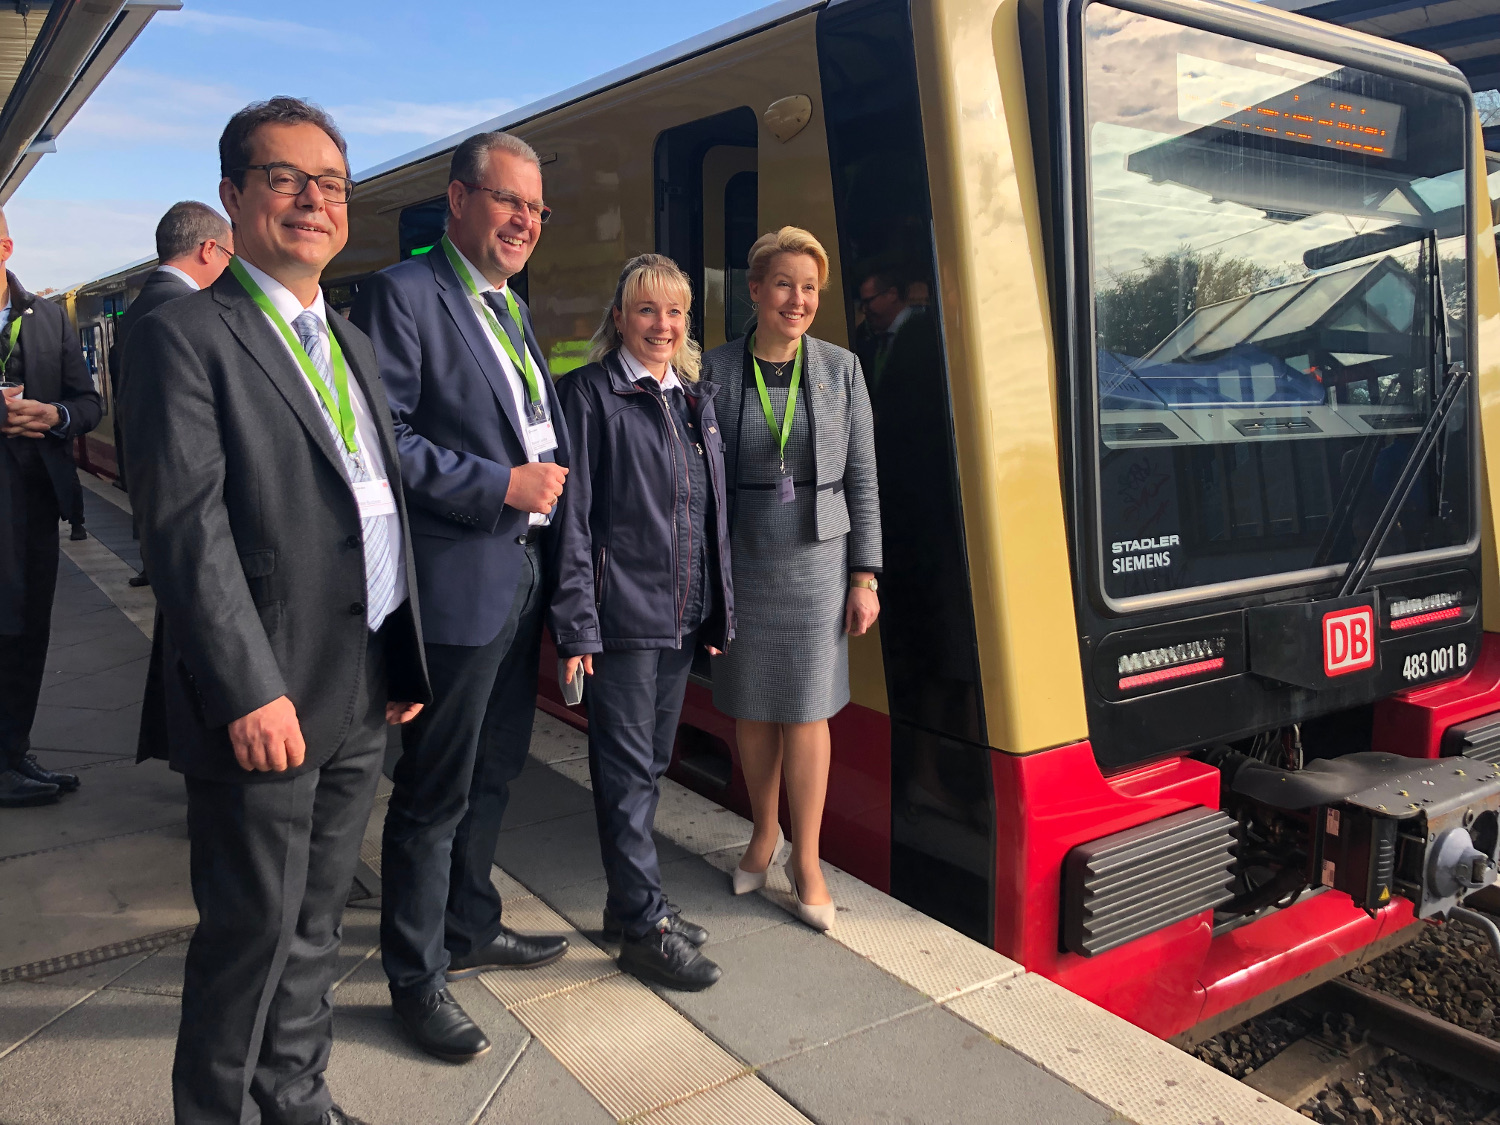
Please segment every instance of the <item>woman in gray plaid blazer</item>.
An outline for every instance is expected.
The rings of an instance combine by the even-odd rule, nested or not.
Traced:
[[[737,627],[735,643],[713,660],[714,701],[719,710],[737,719],[737,745],[755,819],[754,835],[732,878],[736,895],[762,887],[781,842],[778,818],[780,779],[786,777],[793,850],[787,864],[802,919],[819,930],[830,927],[835,912],[817,857],[830,758],[829,718],[849,702],[847,636],[864,634],[879,614],[875,575],[882,563],[871,406],[858,359],[846,349],[806,336],[828,278],[828,255],[816,238],[801,228],[786,227],[760,238],[749,251],[749,287],[758,315],[751,335],[716,348],[703,357],[703,375],[719,387],[718,408],[730,494],[731,548]]]

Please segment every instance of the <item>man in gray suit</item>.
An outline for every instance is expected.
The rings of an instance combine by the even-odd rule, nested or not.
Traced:
[[[163,755],[186,777],[192,885],[200,920],[187,955],[172,1091],[178,1125],[344,1125],[355,1121],[334,1105],[324,1079],[331,1041],[331,992],[346,900],[383,757],[386,724],[408,721],[429,697],[405,509],[393,436],[370,341],[323,305],[320,272],[346,243],[350,192],[343,138],[323,110],[291,98],[274,98],[236,113],[220,138],[221,199],[233,222],[238,258],[210,289],[166,303],[133,328],[125,369],[153,373],[128,387],[123,414],[134,503],[159,609],[142,723],[141,753]]]
[[[123,356],[132,329],[149,313],[167,301],[196,292],[215,282],[225,269],[234,247],[229,223],[214,209],[197,201],[182,201],[169,208],[156,226],[155,241],[159,265],[148,277],[120,320],[109,362],[115,404],[115,441],[120,485],[128,490],[118,405],[125,383]],[[145,570],[128,580],[133,587],[150,585]]]

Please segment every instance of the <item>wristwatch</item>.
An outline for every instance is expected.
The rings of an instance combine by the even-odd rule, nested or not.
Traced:
[[[850,584],[852,588],[864,588],[874,592],[878,590],[878,580],[873,577],[866,579],[851,579]]]

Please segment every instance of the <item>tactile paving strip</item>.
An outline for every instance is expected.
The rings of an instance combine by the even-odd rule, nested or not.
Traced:
[[[1306,1125],[1303,1116],[1040,976],[1028,973],[959,997],[945,1006],[1005,1045],[1102,1102],[1137,1125],[1200,1125],[1207,1122],[1232,1122],[1236,1125]]]
[[[507,901],[504,913],[505,925],[522,932],[560,934],[569,938],[569,949],[560,959],[552,964],[522,972],[499,970],[482,974],[480,980],[508,1009],[555,995],[618,974],[618,966],[607,953],[587,939],[536,897],[525,897],[513,903]]]
[[[746,1075],[698,1094],[684,1101],[646,1114],[635,1119],[632,1125],[777,1125],[811,1125],[810,1120],[792,1107],[754,1075]]]
[[[587,758],[587,738],[584,733],[539,709],[535,716],[532,740],[530,746],[530,755],[541,762],[552,764],[571,759]]]
[[[747,1067],[717,1045],[650,990],[632,978],[616,975],[589,985],[514,1007],[512,1012],[592,1094],[618,1119],[627,1119],[678,1102],[749,1072]]]

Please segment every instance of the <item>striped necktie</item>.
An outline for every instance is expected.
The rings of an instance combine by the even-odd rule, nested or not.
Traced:
[[[386,516],[372,516],[361,520],[367,595],[366,602],[367,622],[371,631],[378,630],[386,617],[395,607],[392,603],[396,584],[396,559]],[[324,338],[324,326],[312,312],[303,311],[291,323],[314,368],[333,396],[337,397]],[[374,480],[364,463],[364,457],[349,453],[339,432],[337,423],[319,395],[320,408],[351,482]],[[356,393],[351,380],[350,393]]]

